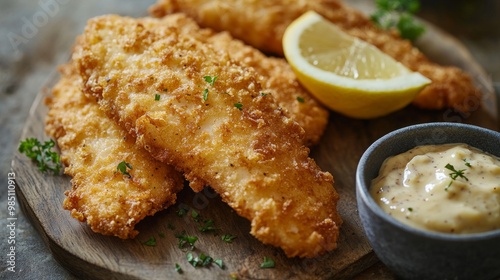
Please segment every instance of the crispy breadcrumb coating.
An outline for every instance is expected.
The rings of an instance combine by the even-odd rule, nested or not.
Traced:
[[[73,56],[84,82],[85,93],[98,99],[100,107],[137,138],[137,142],[144,147],[158,160],[171,164],[184,173],[192,188],[198,191],[208,184],[240,215],[251,221],[251,234],[264,243],[282,248],[288,257],[314,257],[336,248],[341,220],[336,208],[338,195],[334,188],[332,174],[322,171],[308,155],[310,150],[303,145],[304,130],[294,121],[286,116],[271,95],[263,95],[259,74],[252,68],[236,63],[228,53],[182,32],[182,26],[178,26],[178,14],[160,20],[148,18],[137,19],[115,16],[104,16],[90,20]]]
[[[153,159],[149,153],[135,144],[135,140],[103,113],[96,102],[86,97],[81,91],[82,81],[79,75],[75,74],[70,64],[61,67],[61,78],[52,90],[52,97],[48,102],[50,109],[46,122],[46,132],[56,139],[61,152],[61,158],[66,166],[65,173],[71,176],[72,189],[65,192],[66,198],[63,204],[64,209],[71,211],[71,216],[82,222],[86,222],[94,232],[126,239],[135,237],[138,233],[134,228],[137,223],[146,217],[166,208],[176,202],[176,195],[183,187],[183,177],[174,168]],[[123,174],[116,169],[122,160],[131,165],[132,169],[128,170],[130,177]]]
[[[432,62],[409,41],[402,39],[397,32],[379,29],[367,16],[337,0],[271,0],[265,1],[243,0],[160,0],[150,8],[150,12],[157,17],[176,12],[182,12],[192,17],[203,27],[208,27],[218,31],[228,31],[235,37],[265,52],[283,55],[282,38],[285,30],[290,23],[304,13],[310,10],[315,11],[339,26],[347,33],[370,43],[397,60],[413,71],[417,71],[432,80],[431,84],[425,87],[414,100],[413,104],[420,108],[432,110],[450,108],[463,112],[474,111],[481,102],[481,91],[474,85],[470,76],[457,67],[442,66]]]
[[[301,86],[289,64],[283,58],[271,57],[266,56],[258,50],[250,46],[246,45],[241,41],[235,39],[227,32],[216,33],[209,29],[202,29],[197,25],[195,21],[184,16],[177,16],[170,19],[173,25],[175,19],[175,24],[180,32],[193,38],[200,42],[212,45],[216,51],[220,50],[229,54],[231,60],[245,67],[252,67],[259,75],[259,81],[263,89],[263,94],[271,94],[274,99],[283,110],[286,115],[298,122],[301,127],[305,130],[305,144],[310,146],[318,143],[327,125],[330,112],[326,109]]]

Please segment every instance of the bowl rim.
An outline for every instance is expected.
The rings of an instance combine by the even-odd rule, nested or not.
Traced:
[[[500,138],[500,132],[470,124],[443,122],[433,122],[406,126],[390,132],[379,138],[368,147],[360,158],[356,171],[356,194],[364,203],[369,210],[379,218],[389,223],[393,226],[406,232],[437,240],[458,241],[477,241],[487,239],[500,237],[500,229],[482,232],[461,234],[445,233],[417,228],[403,223],[386,213],[376,202],[369,192],[369,186],[366,186],[363,176],[365,169],[365,164],[373,152],[384,142],[392,138],[416,129],[427,128],[434,128],[454,126],[469,131],[477,131],[484,133],[496,135]],[[438,144],[447,144],[445,143],[435,143]],[[360,207],[358,203],[358,212]],[[446,142],[449,143],[457,143],[455,142]]]

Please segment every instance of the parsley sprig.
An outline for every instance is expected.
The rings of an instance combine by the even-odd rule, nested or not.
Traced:
[[[153,247],[156,246],[157,242],[155,237],[153,236],[151,236],[147,241],[143,242],[144,245]]]
[[[128,169],[133,169],[132,165],[131,164],[124,161],[121,161],[117,166],[117,171],[119,171],[124,175],[128,176],[130,178],[132,177],[130,173],[129,174]]]
[[[221,240],[227,243],[232,243],[232,242],[236,237],[237,239],[237,236],[229,234],[225,234],[221,236]]]
[[[203,78],[209,85],[213,87],[215,83],[216,79],[217,81],[218,76],[204,76]],[[208,100],[209,91],[208,88],[205,88],[203,92],[203,100],[206,101]]]
[[[189,248],[187,249],[193,250],[195,246],[195,244],[199,237],[187,235],[185,231],[183,231],[179,234],[178,234],[175,236],[178,240],[179,241],[178,246],[180,249],[184,249]]]
[[[466,169],[462,169],[458,170],[452,165],[449,163],[447,164],[446,164],[445,168],[451,171],[452,171],[449,175],[452,180],[445,189],[446,190],[452,185],[453,181],[455,181],[458,177],[465,179],[466,181],[470,181],[469,180],[465,175],[464,176]]]
[[[275,263],[274,260],[268,257],[264,257],[264,259],[262,263],[260,264],[260,268],[273,268],[275,267]]]
[[[420,8],[420,4],[418,0],[377,0],[375,1],[377,9],[371,16],[372,21],[376,23],[380,27],[384,29],[397,29],[402,37],[414,41],[425,32],[424,26],[416,21],[413,16]]]
[[[214,263],[218,266],[223,269],[224,267],[223,261],[220,259],[214,259],[211,257],[203,253],[201,253],[197,256],[195,256],[192,252],[188,252],[186,256],[188,262],[194,267],[207,267]]]
[[[27,157],[37,162],[39,170],[43,172],[47,172],[49,171],[56,175],[59,174],[62,167],[59,154],[51,149],[55,147],[55,143],[52,139],[43,143],[41,143],[38,139],[34,138],[28,138],[23,141],[21,141],[18,150],[20,153],[24,153]]]

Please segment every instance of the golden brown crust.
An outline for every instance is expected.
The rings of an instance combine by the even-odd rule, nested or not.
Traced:
[[[61,68],[61,79],[53,89],[49,105],[50,109],[46,122],[46,132],[56,139],[61,152],[62,160],[66,166],[65,173],[71,176],[72,189],[65,192],[67,197],[63,204],[64,209],[69,210],[72,216],[82,222],[86,222],[93,231],[106,235],[112,235],[123,239],[135,237],[138,233],[134,228],[137,223],[147,216],[155,213],[175,203],[176,195],[183,187],[183,177],[171,167],[152,159],[146,151],[135,144],[135,140],[105,115],[95,102],[86,97],[81,90],[82,82],[69,63]],[[132,164],[133,169],[129,170],[130,178],[117,171],[117,166],[122,160]]]
[[[413,103],[417,107],[425,109],[440,109],[451,108],[464,112],[476,109],[481,99],[481,93],[474,85],[469,75],[458,68],[441,66],[430,61],[416,48],[407,40],[402,39],[397,32],[381,30],[374,25],[369,18],[338,0],[271,0],[265,1],[243,0],[234,1],[218,0],[159,0],[150,10],[151,14],[158,17],[175,12],[183,12],[194,18],[201,26],[212,28],[218,31],[226,30],[234,36],[263,51],[283,55],[281,40],[285,29],[290,23],[308,10],[314,10],[339,26],[346,32],[374,45],[412,70],[417,71],[432,80],[432,84],[426,87],[417,97]]]
[[[222,49],[228,52],[231,59],[244,66],[252,67],[260,75],[259,81],[262,86],[264,94],[271,94],[279,106],[283,109],[285,114],[297,122],[305,130],[305,145],[310,146],[317,144],[323,134],[328,122],[329,115],[329,111],[326,109],[302,87],[290,66],[284,59],[275,57],[268,57],[256,49],[245,44],[241,41],[233,39],[227,32],[222,32],[208,38],[207,42],[211,44],[217,49]]]
[[[304,131],[297,123],[286,116],[271,95],[263,95],[258,73],[253,69],[234,62],[229,54],[182,32],[179,20],[184,15],[172,15],[161,20],[149,19],[135,19],[112,16],[99,17],[90,21],[73,56],[85,83],[85,92],[99,99],[100,106],[137,137],[137,141],[157,159],[171,164],[183,171],[195,190],[200,190],[201,184],[209,184],[240,215],[249,219],[252,226],[251,233],[264,243],[281,247],[288,256],[313,257],[336,248],[341,219],[336,210],[338,195],[333,187],[333,179],[330,173],[322,172],[312,159],[308,158],[309,150],[303,144]],[[218,76],[213,86],[204,80],[204,76]],[[160,94],[160,100],[155,100],[155,94]],[[206,88],[208,95],[203,94]]]
[[[246,45],[241,41],[235,39],[227,32],[216,33],[208,29],[201,29],[192,19],[184,17],[175,17],[176,25],[180,27],[179,31],[201,42],[213,45],[216,50],[221,50],[229,54],[231,60],[245,67],[252,67],[260,75],[259,81],[263,89],[263,93],[273,95],[275,101],[285,110],[285,114],[298,122],[301,127],[305,130],[305,144],[310,146],[318,143],[327,125],[329,116],[329,111],[325,108],[301,86],[289,64],[282,58],[266,56],[258,50],[250,46]]]

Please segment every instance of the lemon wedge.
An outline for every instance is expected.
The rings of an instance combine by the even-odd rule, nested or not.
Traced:
[[[431,81],[419,73],[411,71],[403,65],[370,44],[345,33],[335,25],[313,11],[309,11],[297,19],[286,29],[283,39],[283,45],[285,56],[303,86],[314,96],[326,106],[333,110],[350,117],[364,119],[374,118],[386,115],[407,106],[415,97],[421,89],[431,82]]]

